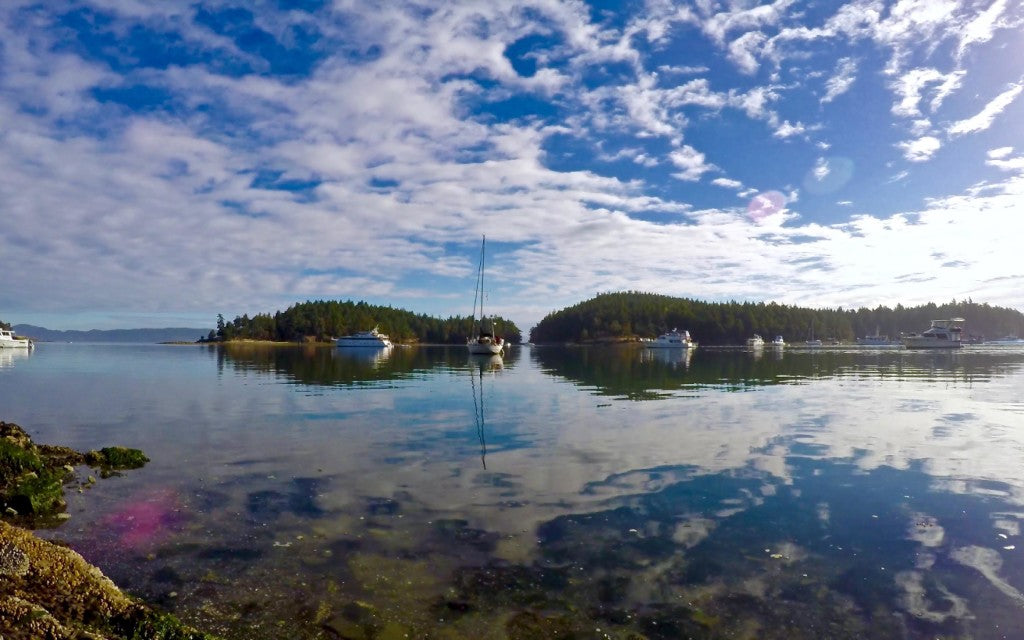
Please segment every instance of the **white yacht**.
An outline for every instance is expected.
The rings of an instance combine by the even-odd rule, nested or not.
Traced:
[[[354,333],[354,334],[337,338],[336,343],[336,347],[361,347],[384,348],[393,346],[388,336],[378,332],[378,328],[375,326],[373,330]]]
[[[963,318],[954,318],[945,320],[932,320],[930,328],[919,334],[911,334],[902,337],[902,343],[907,348],[954,349],[962,347],[962,328]]]
[[[758,348],[764,346],[764,341],[762,337],[758,334],[754,334],[753,337],[747,339],[746,343],[748,347]]]
[[[660,335],[655,340],[646,344],[647,348],[661,348],[688,349],[696,347],[696,343],[692,340],[689,332],[685,330],[680,332],[677,328]]]
[[[28,338],[16,337],[12,330],[0,329],[0,348],[23,348],[30,349],[34,347],[34,344],[32,340]]]
[[[773,338],[771,345],[772,347],[779,348],[784,347],[786,343],[781,335],[778,335]]]

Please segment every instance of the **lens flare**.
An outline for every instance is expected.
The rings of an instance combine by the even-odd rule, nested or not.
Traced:
[[[749,218],[756,222],[785,209],[786,197],[781,193],[777,191],[768,191],[755,195],[749,202],[747,208],[747,214]]]

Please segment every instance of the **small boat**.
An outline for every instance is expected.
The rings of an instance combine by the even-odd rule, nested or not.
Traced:
[[[378,328],[374,326],[373,330],[358,332],[347,336],[343,336],[336,339],[336,346],[347,348],[353,347],[374,348],[387,348],[392,346],[388,336],[378,332]]]
[[[810,332],[810,338],[804,342],[804,345],[808,347],[821,347],[823,343],[820,339],[814,339],[814,322],[812,317]]]
[[[785,346],[785,342],[782,335],[778,335],[773,338],[771,345],[773,347],[780,348]]]
[[[963,318],[954,318],[943,320],[932,320],[930,328],[918,334],[911,334],[902,337],[902,344],[909,349],[956,349],[962,347],[962,328]]]
[[[29,338],[19,337],[14,334],[12,330],[0,329],[0,348],[21,348],[30,349],[34,347],[33,341]]]
[[[758,334],[754,334],[754,336],[747,339],[746,343],[748,347],[758,348],[764,346],[764,341],[762,337]]]
[[[863,346],[889,346],[893,344],[889,339],[887,335],[882,335],[877,327],[874,335],[867,335],[862,338],[856,338],[856,344]]]
[[[467,347],[471,355],[500,355],[505,345],[505,340],[496,334],[493,319],[486,318],[483,307],[484,299],[484,282],[485,248],[486,236],[482,240],[476,290],[475,289],[473,316],[473,330],[467,341]],[[477,304],[479,300],[479,318],[477,314]]]
[[[1003,345],[1015,345],[1024,344],[1024,340],[1015,335],[1011,334],[997,339],[986,342],[983,343],[998,346]]]
[[[864,346],[887,346],[893,344],[888,338],[888,336],[875,334],[863,337],[856,340],[856,344]]]
[[[660,335],[653,341],[646,344],[647,348],[661,348],[684,349],[696,348],[697,344],[692,339],[689,332],[686,330],[680,331],[674,328],[673,330]]]

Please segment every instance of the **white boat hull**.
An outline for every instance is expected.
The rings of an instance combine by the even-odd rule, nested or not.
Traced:
[[[690,349],[696,347],[696,343],[693,342],[688,331],[673,330],[657,337],[657,339],[647,344],[647,348],[664,349]]]
[[[344,348],[360,348],[381,349],[391,347],[392,345],[389,341],[371,340],[355,340],[340,338],[336,340],[336,346]]]
[[[474,355],[497,355],[502,353],[504,345],[503,339],[496,342],[486,341],[469,341],[467,345],[469,352]]]
[[[375,327],[372,331],[358,332],[354,334],[337,338],[335,342],[336,346],[342,348],[370,348],[375,349],[390,348],[392,345],[387,334],[379,333]]]
[[[0,329],[0,348],[31,349],[34,345],[30,339],[26,338],[19,338],[14,335],[12,331],[4,329]]]

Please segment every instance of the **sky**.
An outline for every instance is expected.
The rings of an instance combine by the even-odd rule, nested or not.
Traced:
[[[503,315],[526,331],[547,314],[605,292],[633,290],[713,301],[772,301],[800,306],[858,308],[967,299],[1024,310],[1024,0],[680,1],[475,1],[233,0],[3,0],[0,11],[0,320],[63,329],[183,326],[213,327],[217,315],[272,313],[305,300],[362,300],[442,317],[472,314],[481,239],[486,234],[486,312]]]

